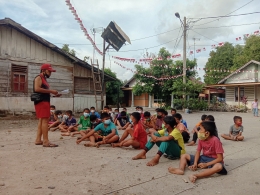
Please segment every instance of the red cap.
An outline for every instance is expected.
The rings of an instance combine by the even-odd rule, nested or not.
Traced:
[[[51,72],[55,72],[57,71],[53,69],[50,64],[44,64],[41,66],[41,70],[49,70]]]

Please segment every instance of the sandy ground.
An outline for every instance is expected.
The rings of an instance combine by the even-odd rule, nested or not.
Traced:
[[[243,117],[243,121],[245,141],[241,142],[228,141],[221,139],[225,150],[225,164],[228,171],[228,176],[223,176],[215,175],[209,178],[198,180],[195,184],[183,182],[192,172],[187,170],[183,176],[177,176],[168,173],[167,169],[169,166],[178,167],[179,160],[169,160],[162,157],[159,165],[152,167],[147,167],[146,164],[155,154],[158,151],[156,146],[148,153],[147,159],[135,161],[130,159],[140,151],[132,149],[111,148],[110,146],[102,146],[99,148],[87,148],[82,145],[85,143],[76,144],[76,138],[70,137],[64,137],[62,140],[59,131],[49,133],[50,140],[55,143],[59,144],[59,148],[44,148],[41,146],[35,146],[34,143],[36,132],[37,121],[32,116],[27,120],[22,119],[25,117],[16,117],[9,120],[1,117],[0,122],[0,195],[8,195],[6,194],[14,195],[49,195],[72,194],[78,195],[85,194],[95,194],[99,195],[104,194],[122,195],[171,194],[191,195],[206,194],[238,194],[260,194],[260,152],[260,145],[259,141],[260,133],[260,118],[255,118],[249,113],[235,113],[205,112],[215,116],[219,133],[227,133],[230,125],[233,123],[232,119],[235,114],[239,115]],[[203,112],[198,113],[188,114],[183,115],[187,121],[190,129],[199,121]],[[196,147],[185,147],[188,153],[195,153]]]

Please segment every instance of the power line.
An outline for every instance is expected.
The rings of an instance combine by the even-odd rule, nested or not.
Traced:
[[[237,26],[245,26],[249,25],[260,24],[260,22],[256,22],[254,23],[250,23],[240,24],[225,26],[213,26],[209,27],[193,28],[194,29],[204,29],[219,28],[227,28]],[[89,44],[73,43],[68,43],[65,44],[71,45],[91,45],[93,44]],[[173,30],[168,31],[158,34],[150,36],[149,37],[154,37],[155,36],[166,33],[171,32],[177,29],[173,29]],[[148,38],[148,37],[144,37],[142,38],[136,39],[134,40],[139,40],[143,39]],[[64,44],[66,43],[53,43],[54,44]],[[102,45],[102,43],[98,44],[95,45]],[[200,26],[198,25],[193,25],[196,26]],[[178,29],[180,29],[179,27]]]
[[[229,15],[239,10],[240,9],[241,9],[249,4],[255,0],[252,0],[242,6],[231,12],[226,15]],[[216,20],[213,20],[202,24],[194,25],[197,26],[201,26],[202,25],[211,23],[218,20],[217,18]]]
[[[203,29],[218,28],[224,28],[229,27],[240,26],[251,25],[256,24],[260,24],[260,22],[256,22],[256,23],[240,24],[236,25],[222,26],[216,26],[208,27],[202,28],[204,27],[198,28],[193,28],[196,29]],[[195,26],[197,26],[196,24]]]
[[[231,17],[242,16],[246,15],[259,14],[260,12],[249,12],[251,13],[246,13],[233,15],[229,15],[215,16],[206,17],[198,18],[189,18],[192,19],[196,19],[201,20],[205,19],[220,18]]]
[[[175,53],[175,50],[177,46],[178,39],[176,39],[176,41],[174,45],[173,54]],[[182,28],[182,24],[181,26],[178,33],[177,37],[179,37],[180,31]],[[184,35],[182,34],[180,38]],[[179,44],[179,43],[178,42],[178,44]]]
[[[216,41],[205,36],[191,29],[192,31],[208,39],[217,43],[220,43]]]
[[[172,40],[164,43],[162,43],[162,44],[150,47],[148,47],[140,49],[133,50],[121,51],[117,51],[120,52],[127,52],[134,51],[138,51],[146,49],[149,49],[161,46],[174,41],[177,39]],[[116,51],[110,51],[113,52],[118,52]]]
[[[149,38],[163,34],[168,33],[179,29],[181,28],[176,28],[174,29],[160,33],[153,35],[141,38],[139,38],[131,40],[131,41],[135,41]]]

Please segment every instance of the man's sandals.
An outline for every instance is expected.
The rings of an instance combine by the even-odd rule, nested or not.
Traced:
[[[43,145],[43,147],[58,147],[58,145],[50,143],[46,145]]]

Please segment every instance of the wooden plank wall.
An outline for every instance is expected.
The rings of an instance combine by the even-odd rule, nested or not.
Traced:
[[[68,97],[73,97],[73,73],[73,69],[72,67],[68,67],[53,65],[53,67],[56,71],[57,72],[53,72],[50,78],[48,79],[47,80],[50,86],[50,88],[55,90],[60,91],[67,89],[69,89],[69,94],[65,95],[62,95],[63,98]],[[29,64],[28,77],[28,92],[31,93],[33,92],[33,81],[36,76],[39,75],[40,69],[41,64]]]
[[[50,63],[54,65],[60,65],[73,67],[71,60],[39,43],[14,29],[10,27],[4,26],[0,26],[0,59],[8,59],[14,61],[20,61],[34,63]]]
[[[6,61],[0,60],[0,98],[1,96],[3,97],[7,96],[7,92],[10,92],[11,88],[10,90],[10,80],[7,79],[10,77],[10,65],[9,65],[10,63]]]
[[[225,96],[227,102],[231,102],[230,101],[232,102],[233,101],[234,103],[235,99],[235,87],[226,87],[225,94],[226,98]]]

